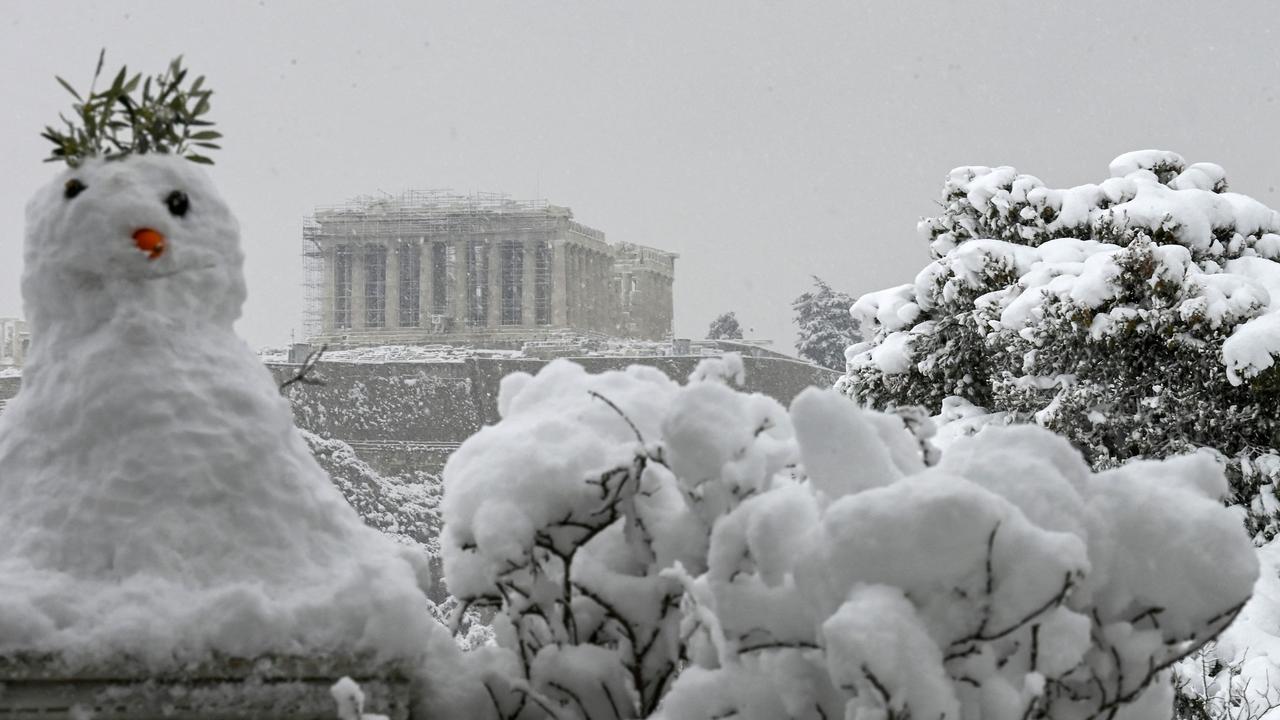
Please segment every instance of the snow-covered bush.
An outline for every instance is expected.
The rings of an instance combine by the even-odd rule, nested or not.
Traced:
[[[1246,660],[1224,664],[1216,644],[1210,643],[1203,649],[1176,664],[1175,683],[1177,692],[1175,698],[1176,716],[1190,720],[1262,720],[1275,710],[1280,709],[1280,692],[1269,682],[1258,683],[1245,671]]]
[[[800,356],[823,367],[838,369],[845,369],[845,349],[859,338],[858,330],[850,312],[854,299],[846,293],[835,290],[823,280],[814,276],[814,289],[798,296],[792,303],[798,332],[797,351]]]
[[[1208,163],[1186,164],[1179,155],[1160,151],[1138,151],[1115,159],[1109,180],[1058,190],[1011,168],[966,167],[953,170],[944,185],[941,215],[920,222],[935,258],[911,283],[862,296],[852,308],[867,340],[848,349],[849,371],[839,386],[852,397],[876,407],[923,405],[935,414],[966,403],[1010,421],[1035,422],[1065,435],[1097,470],[1134,458],[1161,458],[1206,446],[1226,455],[1234,499],[1250,507],[1249,530],[1263,541],[1277,533],[1275,491],[1280,477],[1280,367],[1274,362],[1280,345],[1280,215],[1250,197],[1228,192],[1222,168]]]
[[[441,624],[452,628],[455,644],[464,651],[494,645],[494,631],[492,626],[485,623],[481,610],[474,607],[462,607],[455,596],[449,595],[441,603],[432,603],[430,611],[434,619]]]
[[[439,502],[442,488],[439,477],[420,470],[410,471],[400,476],[384,476],[361,459],[349,445],[341,440],[326,438],[306,430],[299,430],[316,460],[329,475],[333,483],[357,512],[365,523],[404,544],[416,545],[433,558],[439,557],[439,535],[440,531]]]
[[[928,465],[905,417],[862,411],[834,391],[810,389],[785,408],[768,397],[733,390],[743,371],[739,357],[704,361],[685,386],[646,366],[594,375],[565,360],[504,380],[498,403],[503,420],[469,439],[445,468],[443,553],[448,587],[465,605],[497,607],[497,646],[473,652],[466,672],[480,683],[472,718],[1020,718],[1169,717],[1173,707],[1168,667],[1217,635],[1240,612],[1257,575],[1257,561],[1235,515],[1218,502],[1227,489],[1221,466],[1206,453],[1133,464],[1095,474],[1065,440],[1037,427],[996,428],[955,442],[936,464]]]
[[[1259,550],[1261,573],[1253,595],[1235,622],[1224,631],[1215,642],[1175,665],[1175,681],[1178,692],[1178,716],[1187,720],[1275,720],[1280,717],[1280,615],[1280,543],[1271,542]]]

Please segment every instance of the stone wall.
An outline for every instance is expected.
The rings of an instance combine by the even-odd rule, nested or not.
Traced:
[[[502,377],[517,371],[535,373],[549,361],[526,358],[512,359],[474,358],[459,362],[405,363],[318,363],[315,375],[324,385],[292,385],[289,391],[298,424],[323,436],[340,439],[352,445],[360,456],[381,472],[394,474],[407,466],[438,470],[449,450],[485,425],[497,422],[497,394]],[[799,361],[769,357],[744,357],[747,390],[765,393],[785,404],[810,385],[831,386],[837,374]],[[659,357],[588,357],[571,359],[595,374],[636,364],[655,366],[670,377],[683,381],[703,358],[697,356]],[[280,380],[291,376],[297,366],[269,365]]]
[[[10,377],[0,377],[0,411],[2,411],[7,401],[17,394],[20,386],[20,377],[8,376]]]

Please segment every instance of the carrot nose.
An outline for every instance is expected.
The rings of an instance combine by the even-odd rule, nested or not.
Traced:
[[[164,235],[154,229],[148,228],[143,228],[134,232],[132,236],[137,248],[144,252],[148,253],[150,260],[154,260],[160,257],[164,252],[166,248],[166,241]]]

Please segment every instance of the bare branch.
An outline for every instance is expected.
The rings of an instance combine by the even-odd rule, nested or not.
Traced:
[[[593,390],[588,393],[594,398],[602,401],[614,410],[629,426],[636,437],[637,441],[643,445],[645,441],[639,430],[632,420],[611,400]]]
[[[329,345],[323,343],[320,348],[310,352],[295,375],[279,385],[279,390],[282,393],[290,386],[296,383],[315,385],[323,385],[324,381],[310,376]]]

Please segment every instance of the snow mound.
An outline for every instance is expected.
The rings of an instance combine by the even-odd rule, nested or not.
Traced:
[[[132,661],[155,667],[228,656],[290,654],[408,660],[447,640],[426,613],[426,558],[366,527],[312,457],[268,371],[231,329],[245,296],[237,225],[205,173],[180,157],[145,155],[112,162],[90,161],[55,178],[28,205],[23,288],[33,339],[21,389],[0,420],[0,655],[51,654],[73,667]],[[131,236],[139,228],[151,228],[166,237],[166,251],[154,261],[134,247]],[[177,190],[190,198],[186,214],[169,212],[164,199]],[[86,188],[71,199],[62,189],[74,177]]]
[[[1186,163],[1181,155],[1168,151],[1149,149],[1128,152],[1116,157],[1109,165],[1111,177],[1116,178],[1124,178],[1141,171],[1149,171],[1154,172],[1160,169],[1165,169],[1177,173],[1181,172]]]

